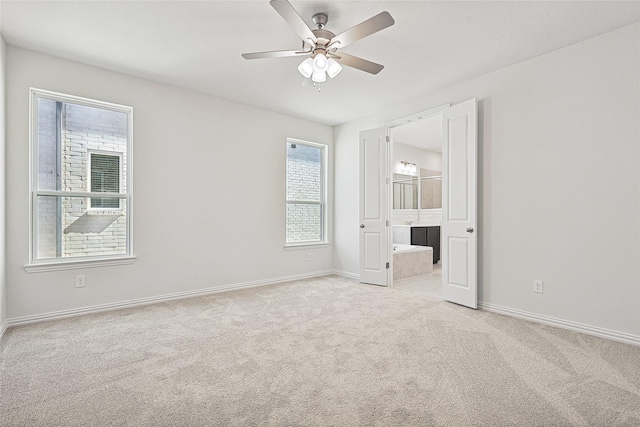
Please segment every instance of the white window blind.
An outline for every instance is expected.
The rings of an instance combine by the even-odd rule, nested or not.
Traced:
[[[120,192],[120,156],[94,153],[90,153],[90,191],[94,193],[99,192],[103,192],[116,193]],[[120,209],[120,199],[116,198],[92,197],[90,200],[90,208],[116,209]]]

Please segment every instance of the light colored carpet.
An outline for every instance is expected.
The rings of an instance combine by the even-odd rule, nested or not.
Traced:
[[[619,343],[458,306],[399,290],[362,285],[336,276],[313,279],[13,328],[2,338],[0,366],[0,426],[104,426],[108,425],[179,426],[267,425],[276,426],[536,426],[579,425],[588,426],[640,425],[640,347]]]

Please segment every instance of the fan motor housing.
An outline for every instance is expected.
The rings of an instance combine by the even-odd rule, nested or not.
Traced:
[[[322,46],[327,46],[332,38],[336,36],[335,35],[334,33],[330,31],[322,29],[315,29],[317,30],[312,30],[317,39],[317,43],[316,43],[319,47]]]

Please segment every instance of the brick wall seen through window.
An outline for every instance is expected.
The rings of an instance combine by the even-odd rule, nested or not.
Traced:
[[[325,155],[326,146],[298,141],[289,139],[287,143],[286,184],[286,244],[319,243],[324,242],[325,214],[325,191],[324,178],[326,174]]]

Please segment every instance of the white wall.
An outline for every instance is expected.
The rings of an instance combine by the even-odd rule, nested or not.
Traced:
[[[6,244],[5,237],[6,233],[5,224],[5,184],[6,180],[5,167],[5,127],[6,123],[5,118],[5,92],[6,46],[4,40],[0,36],[0,175],[1,179],[0,184],[0,337],[5,329],[7,315],[6,292]]]
[[[7,50],[7,144],[7,273],[8,320],[46,313],[177,293],[328,271],[332,268],[332,247],[285,251],[285,153],[287,136],[327,144],[333,159],[333,131],[331,127],[279,114],[9,46]],[[29,184],[28,91],[30,86],[134,107],[133,180],[134,202],[133,211],[135,263],[131,265],[28,274],[22,269],[28,260],[29,211]],[[86,288],[75,289],[75,274],[86,274]],[[329,198],[331,202],[333,183],[329,182]],[[307,253],[312,253],[312,260],[307,262]]]
[[[479,300],[485,303],[640,337],[640,82],[639,23],[618,30],[445,89],[387,108],[379,114],[338,126],[335,130],[336,205],[334,263],[336,270],[357,274],[358,266],[358,178],[358,131],[382,126],[385,122],[447,103],[455,104],[473,97],[479,100]],[[545,280],[544,294],[532,294],[533,279]]]

